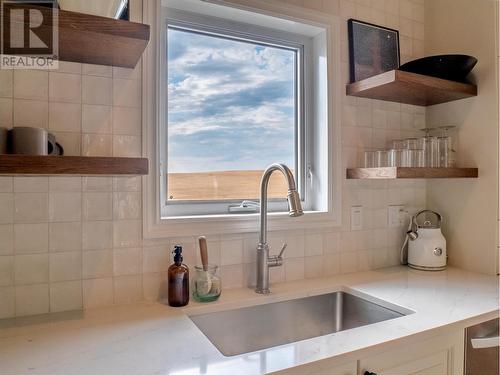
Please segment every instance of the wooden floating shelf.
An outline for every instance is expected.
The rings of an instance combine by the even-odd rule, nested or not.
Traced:
[[[78,175],[82,176],[89,175],[148,175],[148,159],[139,158],[99,157],[61,156],[41,156],[19,155],[0,155],[0,175]]]
[[[472,84],[462,83],[403,71],[397,70],[393,70],[347,85],[346,90],[347,95],[366,98],[388,101],[421,106],[429,106],[471,97],[477,96],[477,86]]]
[[[59,10],[58,24],[59,60],[74,62],[133,68],[137,65],[150,39],[150,26],[143,24],[63,10]],[[43,7],[36,7],[44,15],[44,19],[52,20],[52,9]],[[51,21],[50,24],[40,26],[37,32],[42,32],[50,33],[52,25]],[[20,19],[13,19],[12,22],[25,23],[24,17]],[[25,25],[25,29],[29,29],[29,25]]]
[[[426,179],[449,178],[478,178],[478,168],[413,168],[391,167],[387,167],[385,168],[357,168],[347,169],[347,179]]]

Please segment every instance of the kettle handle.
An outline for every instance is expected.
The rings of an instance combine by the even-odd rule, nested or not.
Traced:
[[[436,212],[431,210],[426,209],[420,211],[412,217],[412,228],[418,228],[417,219],[420,215],[426,213],[430,213],[435,215],[438,221],[438,227],[441,227],[442,217],[439,213]]]

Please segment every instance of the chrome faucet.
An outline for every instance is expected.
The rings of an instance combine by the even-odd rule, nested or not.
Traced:
[[[257,285],[255,291],[260,294],[269,294],[269,268],[283,266],[283,254],[286,248],[286,244],[284,244],[278,256],[269,256],[269,247],[267,243],[267,194],[269,181],[271,176],[274,171],[281,171],[285,177],[288,185],[288,193],[289,217],[298,217],[303,215],[300,197],[297,191],[294,177],[290,169],[285,164],[273,164],[267,168],[263,175],[261,182],[260,199],[260,232],[259,243],[257,249]]]

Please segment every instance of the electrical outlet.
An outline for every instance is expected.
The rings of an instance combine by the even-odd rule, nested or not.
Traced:
[[[408,224],[408,212],[405,208],[405,206],[389,206],[388,209],[388,226],[391,228],[404,226]]]
[[[363,228],[363,207],[361,206],[354,206],[352,207],[351,208],[351,231],[361,231]]]

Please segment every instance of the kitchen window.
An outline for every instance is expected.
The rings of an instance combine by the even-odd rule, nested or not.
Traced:
[[[334,30],[330,19],[326,28],[317,22],[303,23],[276,16],[272,6],[256,0],[255,4],[269,9],[250,10],[253,0],[248,1],[244,9],[216,1],[182,0],[163,0],[162,4],[158,67],[159,81],[158,127],[156,139],[149,138],[157,148],[158,165],[160,173],[156,179],[159,208],[156,223],[172,225],[189,219],[191,227],[197,223],[227,223],[228,232],[235,221],[243,231],[241,223],[248,219],[254,224],[257,219],[261,176],[268,165],[277,162],[287,164],[293,171],[307,217],[314,213],[322,213],[327,220],[333,221],[333,207],[338,200],[340,177],[332,174],[340,150],[334,136],[334,106],[329,94],[335,80],[329,80],[329,60],[334,54],[330,37]],[[285,217],[287,188],[282,175],[274,174],[269,189],[269,211],[278,218]],[[340,73],[340,68],[336,66],[332,70]]]

